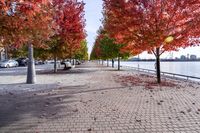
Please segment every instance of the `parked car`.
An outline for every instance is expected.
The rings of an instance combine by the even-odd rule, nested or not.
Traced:
[[[0,63],[0,67],[6,68],[13,67],[17,67],[19,65],[17,61],[13,60],[5,60],[1,62]]]
[[[44,61],[39,60],[35,60],[35,65],[41,65],[45,64]]]
[[[28,59],[26,58],[18,58],[16,61],[18,62],[19,66],[27,66],[28,62]]]
[[[72,64],[68,61],[63,61],[62,60],[61,65],[64,65],[64,70],[67,70],[72,68]]]

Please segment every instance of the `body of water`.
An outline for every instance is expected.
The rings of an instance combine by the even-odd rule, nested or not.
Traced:
[[[200,62],[161,62],[161,71],[164,72],[168,72],[177,74],[181,74],[185,75],[192,76],[200,77]],[[137,67],[146,69],[155,70],[155,62],[126,62],[122,61],[121,64],[122,68],[124,66]],[[115,61],[115,65],[117,65],[117,61]]]

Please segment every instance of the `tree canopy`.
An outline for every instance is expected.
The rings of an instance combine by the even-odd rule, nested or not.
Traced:
[[[35,0],[25,1],[19,0],[11,1],[1,0],[0,3],[1,14],[0,19],[0,34],[1,40],[4,45],[9,45],[11,44],[15,46],[15,47],[19,47],[25,44],[30,43],[39,46],[43,45],[43,41],[47,39],[48,39],[49,35],[52,33],[49,25],[52,20],[51,14],[49,10],[49,5],[50,3],[44,0]]]
[[[57,56],[61,58],[70,58],[74,57],[76,52],[81,48],[81,41],[85,40],[86,34],[84,29],[85,25],[84,12],[84,3],[76,0],[51,0],[53,1],[45,0],[29,0],[31,1],[19,0],[10,1],[4,0],[0,0],[0,9],[2,13],[0,17],[0,37],[1,43],[5,46],[23,47],[23,45],[30,43],[34,45],[39,51],[44,52],[48,51]],[[52,57],[51,54],[47,55]]]
[[[136,0],[104,0],[103,9],[103,28],[106,32],[106,33],[110,38],[114,39],[117,44],[126,44],[126,46],[121,48],[120,51],[125,51],[134,55],[147,51],[154,54],[156,58],[157,62],[157,70],[158,82],[160,82],[160,56],[163,52],[168,51],[177,50],[180,48],[185,48],[189,46],[194,46],[199,45],[199,41],[194,38],[199,38],[200,34],[200,0]],[[101,51],[99,42],[96,41],[93,49],[96,49],[96,56],[100,55]],[[107,47],[109,47],[110,43],[106,43]]]

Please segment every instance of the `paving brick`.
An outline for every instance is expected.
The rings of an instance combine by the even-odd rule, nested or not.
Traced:
[[[21,132],[48,132],[97,133],[177,133],[200,133],[200,103],[199,99],[200,95],[200,89],[183,87],[179,89],[175,87],[161,88],[155,88],[152,92],[146,89],[142,86],[130,86],[132,87],[123,86],[115,79],[120,75],[127,75],[127,71],[119,71],[121,72],[112,71],[107,68],[97,68],[94,66],[87,70],[88,73],[84,73],[85,69],[82,68],[84,72],[71,76],[79,76],[78,81],[76,77],[73,80],[82,84],[77,85],[71,85],[71,80],[62,79],[69,85],[58,89],[54,89],[49,91],[29,92],[20,93],[14,96],[6,94],[1,94],[0,99],[0,133]],[[132,75],[136,75],[133,71]],[[33,94],[37,92],[37,96]],[[18,106],[18,110],[14,109]]]

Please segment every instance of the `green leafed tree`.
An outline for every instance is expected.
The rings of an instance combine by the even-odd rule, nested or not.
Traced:
[[[115,39],[111,38],[107,36],[104,36],[101,40],[100,38],[99,44],[100,42],[100,48],[102,52],[102,58],[105,59],[111,59],[115,58],[120,57],[124,58],[130,54],[126,53],[122,53],[121,54],[120,49],[126,45],[124,44],[117,44],[115,43]]]
[[[115,39],[108,37],[110,36],[105,35],[104,37],[100,39],[99,44],[100,42],[100,48],[102,52],[102,58],[104,59],[108,59],[106,60],[111,59],[118,58],[118,70],[120,70],[120,58],[123,58],[124,59],[128,57],[129,55],[129,53],[127,52],[122,52],[121,49],[127,45],[125,44],[120,44],[116,43]]]
[[[106,32],[101,26],[98,32],[98,35],[95,42],[91,55],[91,59],[101,59],[105,60],[118,58],[118,70],[120,70],[120,58],[127,58],[129,56],[129,52],[128,51],[124,51],[123,48],[126,47],[126,44],[118,43],[117,42],[114,38],[109,37],[109,36]]]
[[[75,58],[81,60],[88,60],[88,52],[87,41],[85,40],[84,39],[81,43],[81,45],[77,52],[75,54]]]

